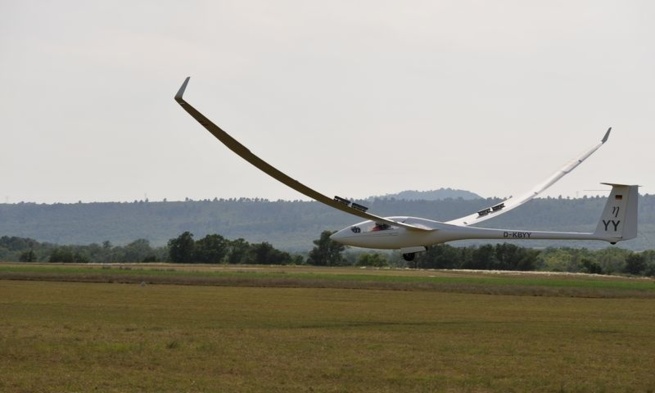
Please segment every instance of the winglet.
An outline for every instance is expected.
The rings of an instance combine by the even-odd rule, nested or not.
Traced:
[[[182,98],[188,83],[190,79],[190,77],[187,77],[180,88],[175,96],[175,100],[179,103],[181,104],[184,102],[183,98]]]
[[[604,143],[608,140],[612,127],[609,127],[609,128],[604,136],[602,140],[602,143]],[[188,77],[187,80],[188,82]],[[186,81],[185,84],[186,86]]]

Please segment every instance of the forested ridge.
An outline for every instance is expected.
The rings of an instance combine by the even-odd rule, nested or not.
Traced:
[[[260,199],[215,199],[202,201],[166,202],[135,201],[128,203],[37,204],[33,203],[0,204],[0,236],[16,236],[54,244],[75,245],[109,242],[116,245],[126,245],[138,239],[148,240],[153,246],[164,246],[171,239],[186,231],[193,233],[199,238],[211,234],[219,234],[231,239],[242,238],[249,242],[267,242],[279,249],[289,251],[309,251],[313,242],[323,230],[336,230],[358,221],[356,217],[334,210],[319,203],[302,201],[271,201]],[[572,231],[593,231],[605,202],[605,196],[575,199],[555,198],[536,199],[519,208],[496,219],[485,222],[484,226],[517,229],[530,229]],[[499,199],[448,199],[435,201],[417,200],[408,201],[391,198],[376,198],[357,202],[366,206],[374,213],[380,215],[407,215],[447,221],[498,203]],[[655,196],[647,195],[639,197],[639,234],[637,239],[621,243],[621,247],[633,250],[655,249]],[[568,247],[605,248],[607,244],[600,242],[554,242],[524,241],[516,244],[526,247],[564,246]]]

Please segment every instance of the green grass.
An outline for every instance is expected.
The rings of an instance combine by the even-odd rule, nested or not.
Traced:
[[[343,269],[268,268],[215,271],[207,267],[180,267],[181,272],[159,267],[149,277],[211,278],[210,285],[159,285],[42,281],[0,280],[0,391],[14,392],[141,391],[176,392],[236,391],[257,392],[405,392],[655,392],[654,358],[655,348],[655,299],[647,296],[622,296],[616,294],[651,292],[647,289],[624,289],[607,281],[654,285],[652,281],[582,277],[547,277],[486,275],[451,272],[374,271]],[[319,282],[354,282],[366,289],[281,287],[231,286],[211,284],[223,275],[253,274],[261,286],[272,276],[300,275],[295,281],[317,276]],[[434,280],[473,280],[458,285],[497,288],[552,286],[554,295],[520,296],[499,294],[457,293],[423,285]],[[562,296],[559,285],[575,292],[599,288],[613,296],[591,298]],[[91,274],[87,267],[32,266],[36,275],[58,269],[85,276]],[[141,277],[147,272],[135,269],[91,269],[115,277]],[[369,282],[400,283],[411,289],[374,289]],[[15,268],[2,266],[1,274]]]

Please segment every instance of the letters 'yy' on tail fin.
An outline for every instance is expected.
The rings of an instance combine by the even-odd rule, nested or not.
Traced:
[[[613,186],[601,216],[600,220],[594,233],[599,239],[608,241],[613,244],[619,241],[631,239],[637,237],[637,218],[638,196],[638,185],[624,185],[620,184],[602,183]]]

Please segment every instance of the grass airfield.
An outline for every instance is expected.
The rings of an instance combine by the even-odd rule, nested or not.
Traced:
[[[177,392],[240,391],[325,392],[655,392],[655,284],[654,280],[582,275],[512,274],[475,272],[386,270],[346,268],[141,265],[64,265],[0,264],[0,392],[144,391]]]

